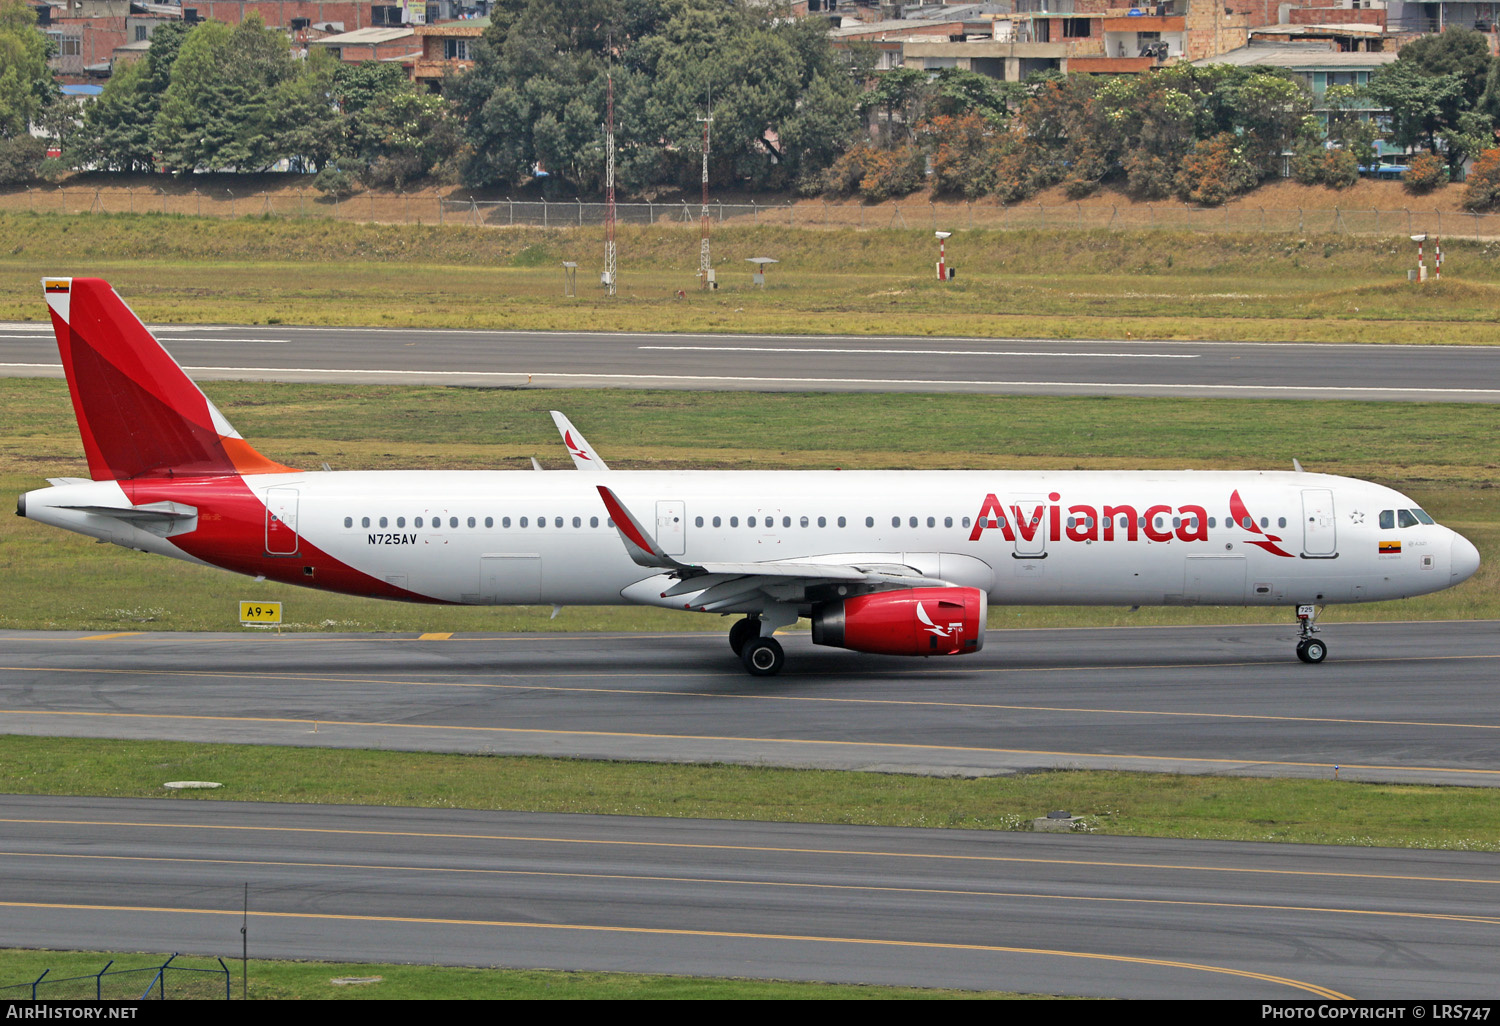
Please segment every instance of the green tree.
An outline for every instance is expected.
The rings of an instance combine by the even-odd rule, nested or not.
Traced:
[[[32,8],[20,0],[0,0],[0,141],[23,140],[18,144],[7,147],[7,166],[13,168],[31,166],[34,146],[23,139],[29,135],[29,128],[45,108],[57,100],[57,90],[46,64],[50,51],[49,41],[36,27],[36,15]],[[11,175],[21,173],[12,169]]]
[[[171,68],[169,84],[153,126],[152,141],[168,168],[183,173],[194,169],[258,171],[277,161],[278,113],[273,101],[277,87],[295,77],[296,70],[284,34],[267,28],[254,13],[234,28],[217,22],[201,22],[188,33]]]
[[[1467,155],[1486,147],[1484,122],[1464,115],[1476,113],[1493,117],[1500,113],[1491,83],[1494,64],[1485,35],[1471,30],[1453,27],[1440,34],[1423,36],[1403,46],[1396,61],[1374,74],[1366,90],[1369,96],[1390,111],[1393,141],[1406,148],[1425,146],[1432,154],[1445,153],[1451,167],[1456,168]]]

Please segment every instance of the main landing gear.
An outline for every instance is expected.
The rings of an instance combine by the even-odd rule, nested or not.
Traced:
[[[730,646],[740,658],[746,670],[754,676],[772,676],[780,672],[785,662],[784,652],[779,642],[769,635],[761,636],[762,622],[759,617],[747,617],[734,624],[729,633]]]
[[[1327,656],[1327,645],[1312,636],[1320,630],[1315,625],[1317,610],[1314,605],[1298,605],[1296,614],[1299,624],[1300,636],[1296,649],[1297,656],[1302,662],[1312,664],[1322,663]]]

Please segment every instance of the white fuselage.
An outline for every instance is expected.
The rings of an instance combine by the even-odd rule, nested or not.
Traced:
[[[471,604],[682,604],[661,597],[657,571],[630,560],[595,488],[606,482],[668,554],[685,561],[901,564],[931,578],[980,589],[992,604],[1275,605],[1377,601],[1437,591],[1472,574],[1479,561],[1472,544],[1442,525],[1414,520],[1417,503],[1384,486],[1342,477],[1294,472],[727,471],[491,472],[299,472],[245,477],[244,485],[267,512],[263,537],[191,544],[213,507],[208,492],[158,482],[146,498],[192,506],[197,517],[153,530],[79,508],[131,504],[115,482],[72,482],[26,495],[26,516],[119,543],[252,573],[296,562],[313,549],[358,573],[333,580],[331,573],[295,582],[371,595],[382,592],[348,583],[369,578],[416,600]]]

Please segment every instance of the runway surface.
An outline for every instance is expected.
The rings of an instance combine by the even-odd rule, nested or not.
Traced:
[[[1115,395],[1500,402],[1500,347],[1208,342],[1190,343],[1113,340],[1066,341],[913,337],[560,333],[353,328],[177,326],[155,328],[172,354],[195,379],[437,384],[485,387],[609,387],[735,390],[957,392],[1050,395]],[[39,323],[0,324],[0,375],[62,376],[50,326]]]
[[[1012,833],[193,801],[0,797],[0,945],[168,950],[238,957],[244,886],[249,885],[248,945],[251,956],[613,970],[960,987],[1127,998],[1160,997],[1301,1000],[1342,997],[1463,999],[1493,997],[1495,906],[1500,866],[1487,854]]]
[[[1500,786],[1500,690],[1492,686],[1500,658],[1500,623],[1480,622],[1329,625],[1323,634],[1331,653],[1327,663],[1309,667],[1294,659],[1294,628],[1256,626],[990,632],[984,651],[971,656],[909,661],[813,647],[805,634],[786,636],[788,671],[771,681],[745,675],[721,635],[458,635],[439,641],[406,636],[0,633],[0,729],[7,733],[548,755],[663,761],[713,761],[944,774],[1000,774],[1035,768],[1080,767]]]

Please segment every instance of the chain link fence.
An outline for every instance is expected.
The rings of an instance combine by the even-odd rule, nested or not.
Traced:
[[[1500,214],[1431,209],[1269,208],[1238,203],[1208,209],[1172,202],[1120,205],[1092,202],[1062,204],[934,201],[915,199],[875,204],[813,200],[708,204],[709,215],[714,225],[769,225],[793,228],[924,229],[1160,230],[1232,233],[1402,235],[1425,233],[1453,238],[1500,239]],[[430,224],[488,227],[526,226],[552,228],[601,226],[606,222],[607,204],[595,201],[501,200],[371,191],[337,201],[309,189],[237,193],[226,188],[170,191],[154,187],[104,188],[32,188],[0,195],[0,209],[71,214],[165,214],[226,217],[328,218],[369,223]],[[617,224],[696,226],[703,205],[680,201],[616,203]]]
[[[50,968],[30,983],[0,986],[0,1000],[83,1001],[206,1000],[230,999],[230,973],[222,959],[216,959],[219,968],[196,968],[172,964],[178,955],[174,954],[161,965],[117,970],[112,959],[98,973],[73,977],[52,977]]]

